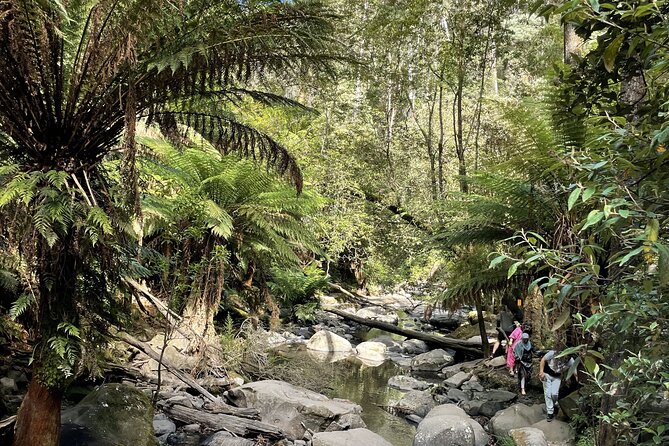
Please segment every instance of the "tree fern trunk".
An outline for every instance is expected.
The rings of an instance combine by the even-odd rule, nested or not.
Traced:
[[[49,387],[43,384],[38,377],[42,375],[39,370],[34,370],[34,374],[25,397],[18,412],[14,435],[13,446],[58,446],[60,430],[62,390]]]

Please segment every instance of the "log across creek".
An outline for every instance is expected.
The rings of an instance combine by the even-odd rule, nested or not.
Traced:
[[[407,337],[421,340],[430,345],[447,348],[467,354],[482,357],[483,355],[481,342],[463,340],[430,334],[418,331],[399,327],[390,323],[363,318],[347,312],[331,308],[326,308],[325,311],[335,314],[343,318],[357,323],[374,328],[378,328],[382,330]]]

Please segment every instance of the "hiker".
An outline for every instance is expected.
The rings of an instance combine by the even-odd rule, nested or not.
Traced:
[[[559,410],[558,402],[558,395],[561,382],[562,373],[574,364],[574,359],[566,356],[560,358],[556,358],[557,354],[555,350],[550,350],[541,359],[539,367],[539,377],[543,384],[544,394],[547,413],[547,421],[551,422],[557,414]]]
[[[530,341],[528,333],[523,333],[521,337],[521,341],[517,343],[513,350],[519,387],[522,396],[527,394],[525,389],[531,375],[532,369],[532,363],[533,347]]]
[[[506,339],[508,340],[508,336],[512,333],[515,327],[514,322],[514,315],[509,309],[507,305],[504,305],[498,316],[497,321],[497,332],[498,330],[497,338],[494,344],[490,358],[493,358],[500,345],[502,341]]]
[[[515,359],[513,351],[514,348],[521,339],[523,332],[521,325],[517,322],[515,322],[516,328],[510,333],[506,348],[507,356],[507,367],[509,370],[509,374],[513,376],[515,373]]]

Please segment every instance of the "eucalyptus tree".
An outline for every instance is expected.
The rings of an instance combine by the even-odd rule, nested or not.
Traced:
[[[81,372],[102,339],[98,335],[113,311],[119,274],[135,263],[137,249],[134,244],[141,230],[137,194],[135,129],[138,118],[158,125],[167,136],[178,141],[182,136],[182,126],[188,126],[223,153],[234,151],[266,162],[291,179],[299,191],[303,183],[300,169],[288,152],[267,136],[233,119],[224,107],[246,97],[266,103],[292,103],[285,98],[251,88],[249,82],[267,73],[290,77],[308,70],[331,71],[333,59],[328,12],[317,2],[202,0],[175,2],[161,0],[73,1],[7,0],[0,5],[0,108],[1,204],[13,213],[13,242],[34,270],[34,283],[28,285],[34,296],[36,346],[34,354],[33,377],[17,417],[14,446],[58,444],[60,397],[71,376]],[[112,187],[130,191],[129,199],[118,201]],[[110,156],[118,161],[117,168],[103,166],[102,161]]]

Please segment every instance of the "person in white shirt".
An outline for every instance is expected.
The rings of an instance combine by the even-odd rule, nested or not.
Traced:
[[[559,408],[557,403],[559,390],[561,382],[562,373],[574,364],[574,359],[567,357],[555,358],[559,354],[554,350],[550,350],[541,359],[539,367],[539,377],[543,384],[544,394],[547,413],[547,421],[551,422],[557,414]]]

